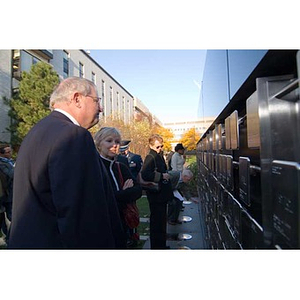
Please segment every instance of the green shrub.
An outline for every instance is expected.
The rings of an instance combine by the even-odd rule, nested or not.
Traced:
[[[187,168],[191,170],[193,174],[193,178],[192,179],[188,184],[188,186],[190,190],[190,192],[193,197],[197,197],[198,196],[197,189],[197,184],[198,170],[198,166],[195,155],[195,160],[188,164]]]

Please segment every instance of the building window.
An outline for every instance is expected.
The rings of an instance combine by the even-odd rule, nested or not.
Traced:
[[[124,114],[123,117],[124,122],[125,121],[126,115],[126,109],[125,102],[125,98],[126,97],[122,96],[122,109]]]
[[[120,117],[120,102],[119,104],[120,101],[119,96],[119,92],[117,92],[116,108],[116,109],[118,116],[119,119]]]
[[[84,78],[84,66],[80,61],[79,63],[79,76],[80,78]]]
[[[102,80],[101,87],[101,97],[104,105],[105,95],[105,84],[104,80]]]
[[[127,101],[127,112],[126,121],[128,121],[132,118],[131,117],[130,102],[128,98]]]
[[[13,60],[12,64],[13,72],[13,78],[16,78],[14,79],[20,80],[21,76],[20,63],[20,50],[13,50]]]
[[[106,114],[106,108],[105,93],[105,84],[104,80],[102,80],[101,85],[101,98],[103,99],[101,99],[103,107],[103,116],[107,115]]]
[[[96,86],[96,76],[94,72],[92,72],[92,81]]]
[[[112,115],[113,111],[113,89],[110,85],[109,101],[110,99],[110,115]]]
[[[69,53],[65,51],[63,51],[63,77],[64,79],[68,77],[69,77]]]

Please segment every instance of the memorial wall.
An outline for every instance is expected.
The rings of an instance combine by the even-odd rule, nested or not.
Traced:
[[[199,168],[198,185],[198,191],[201,202],[206,231],[206,238],[211,249],[293,249],[300,248],[299,218],[300,182],[299,164],[300,160],[299,70],[300,54],[297,50],[268,50],[262,57],[256,52],[257,63],[248,68],[246,77],[238,82],[232,83],[230,73],[231,64],[229,58],[231,52],[227,53],[227,83],[226,81],[228,101],[221,110],[219,115],[197,144],[197,160]],[[217,79],[215,86],[217,88],[219,83]],[[245,52],[244,59],[247,59],[247,52]],[[205,88],[205,75],[203,84]]]

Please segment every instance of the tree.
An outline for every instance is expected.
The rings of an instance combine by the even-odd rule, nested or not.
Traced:
[[[9,115],[12,119],[12,123],[9,129],[12,135],[11,142],[14,145],[19,145],[30,129],[40,120],[50,113],[49,104],[49,98],[54,88],[59,82],[59,77],[49,64],[43,62],[39,62],[36,64],[32,65],[29,72],[22,71],[21,80],[19,86],[19,91],[8,102],[10,109]]]
[[[194,150],[196,149],[196,145],[200,138],[200,135],[196,132],[195,128],[192,128],[185,133],[184,133],[180,141],[187,150]]]

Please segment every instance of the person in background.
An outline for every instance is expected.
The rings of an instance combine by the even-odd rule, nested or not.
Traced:
[[[128,140],[122,140],[120,144],[120,153],[127,158],[131,172],[135,179],[137,179],[137,176],[140,171],[142,167],[143,163],[142,157],[138,154],[129,151],[129,143],[132,141]]]
[[[88,129],[98,123],[99,115],[102,109],[95,84],[87,79],[76,77],[69,77],[61,82],[54,90],[50,98],[50,108],[52,112],[40,121],[31,129],[22,142],[15,165],[13,192],[13,199],[12,218],[8,248],[15,249],[113,249],[122,247],[121,242],[122,227],[115,198],[107,177],[107,172],[101,163],[92,137]]]
[[[119,153],[116,158],[117,161],[124,164],[129,168],[127,169],[131,169],[129,167],[129,165],[128,161],[126,157]]]
[[[130,140],[122,140],[120,144],[120,153],[119,157],[123,157],[126,159],[131,172],[136,181],[138,176],[138,175],[142,167],[143,163],[142,157],[138,154],[132,153],[134,152],[129,151],[129,146]],[[136,245],[139,238],[137,231],[137,228],[129,228],[129,239],[130,239],[133,246],[135,246]]]
[[[167,155],[166,159],[168,170],[172,170],[171,163],[172,156],[173,156],[175,152],[171,150]]]
[[[167,172],[167,167],[164,159],[162,155],[163,139],[160,135],[154,134],[149,137],[149,145],[150,151],[146,157],[142,168],[141,175],[143,180],[159,183],[160,189],[158,192],[149,190],[146,190],[150,211],[150,239],[151,249],[167,249],[166,242],[167,213],[167,202],[173,198],[172,187],[169,180],[170,176]]]
[[[127,242],[127,248],[133,247],[128,225],[126,223],[123,212],[126,206],[126,204],[137,200],[142,196],[142,190],[140,186],[136,181],[136,180],[131,173],[129,168],[125,165],[117,160],[121,140],[121,136],[119,132],[116,128],[112,127],[103,127],[95,134],[94,138],[96,146],[100,155],[100,158],[106,168],[116,197],[124,231],[124,237]]]
[[[172,185],[173,195],[173,196],[172,200],[168,202],[168,223],[171,225],[181,224],[182,222],[178,220],[179,215],[182,207],[182,203],[184,199],[184,196],[188,201],[191,197],[191,195],[186,185],[186,183],[190,182],[192,180],[193,176],[193,175],[192,171],[188,169],[184,169],[182,172],[178,171],[168,171],[168,173],[171,177],[170,180]]]
[[[174,171],[183,171],[186,157],[185,157],[184,153],[185,149],[182,144],[183,143],[179,143],[174,147],[175,152],[172,156],[171,161],[171,170]],[[183,201],[180,202],[181,206],[181,209],[184,210],[184,208]]]
[[[185,149],[181,143],[178,143],[175,147],[175,152],[172,156],[171,161],[171,170],[176,171],[183,171],[183,167],[185,163],[185,157],[184,153]]]
[[[9,144],[0,144],[0,177],[2,188],[2,195],[0,201],[0,205],[2,206],[2,210],[0,214],[0,230],[2,230],[2,234],[6,237],[6,242],[8,242],[9,234],[8,235],[12,216],[12,202],[13,188],[14,166],[14,162],[12,159],[12,149]]]

